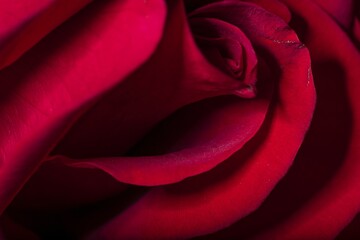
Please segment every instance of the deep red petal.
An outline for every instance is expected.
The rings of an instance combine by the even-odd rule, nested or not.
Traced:
[[[320,190],[292,216],[265,235],[260,236],[260,239],[292,239],[297,238],[304,239],[313,238],[332,239],[350,222],[360,210],[360,184],[359,180],[360,168],[360,153],[358,148],[360,139],[360,111],[359,98],[360,86],[359,82],[360,76],[359,66],[360,62],[360,54],[348,37],[334,21],[317,6],[309,1],[286,1],[290,8],[304,20],[307,27],[304,35],[316,68],[319,73],[320,79],[315,78],[315,83],[319,85],[319,100],[314,125],[309,133],[309,142],[300,153],[298,161],[316,163],[318,170],[308,177],[313,182],[305,182],[311,185],[326,177],[329,172],[324,170],[339,162],[332,177],[327,181],[325,186]],[[348,97],[348,106],[342,101],[336,101],[337,98],[343,98]],[[297,191],[302,191],[306,194],[307,185],[301,187],[297,187]],[[339,92],[341,85],[345,85],[343,92]],[[334,90],[329,87],[329,83],[335,86]],[[331,93],[340,97],[332,98]],[[307,168],[305,172],[311,170]]]
[[[176,182],[193,175],[209,170],[228,157],[237,150],[248,140],[253,136],[263,121],[269,101],[267,96],[255,101],[248,103],[242,99],[234,99],[234,105],[230,102],[220,104],[207,111],[198,107],[184,114],[179,114],[174,127],[194,128],[188,132],[188,136],[181,137],[174,135],[164,136],[162,143],[154,144],[152,140],[148,140],[148,145],[158,147],[165,145],[167,141],[179,141],[187,142],[187,146],[179,150],[179,144],[175,142],[169,149],[164,148],[162,152],[147,157],[145,152],[138,152],[134,149],[136,155],[145,157],[121,157],[137,144],[156,124],[183,106],[204,99],[221,95],[233,95],[247,87],[247,80],[241,81],[227,75],[208,62],[196,45],[186,20],[186,16],[182,5],[180,1],[171,8],[164,35],[157,50],[149,61],[110,94],[103,99],[94,107],[74,126],[54,152],[52,160],[65,160],[68,166],[99,168],[121,181],[134,184],[151,186]],[[193,116],[194,125],[186,126],[180,121]],[[255,61],[254,56],[249,60]],[[215,147],[220,148],[216,152]]]
[[[355,1],[353,0],[312,0],[324,9],[324,11],[328,13],[338,24],[347,29],[350,29],[353,22],[355,13],[354,8]]]
[[[136,157],[111,157],[105,158],[83,159],[75,161],[62,156],[57,156],[52,160],[61,160],[70,166],[78,167],[97,168],[101,169],[120,181],[128,183],[147,186],[165,184],[176,182],[182,180],[187,177],[201,173],[214,167],[219,163],[226,159],[245,144],[258,130],[264,118],[267,108],[269,102],[265,99],[260,99],[252,101],[246,101],[234,98],[217,99],[192,106],[181,111],[173,116],[167,121],[159,129],[155,129],[153,136],[148,137],[142,148],[150,149],[151,153],[155,149],[162,154],[150,156]],[[139,152],[145,155],[149,152],[144,150]]]
[[[77,116],[82,108],[121,81],[147,59],[152,53],[161,37],[166,9],[163,0],[135,1],[130,0],[126,1],[95,2],[68,22],[55,31],[14,64],[3,70],[0,74],[0,89],[1,93],[0,124],[0,155],[0,207],[1,211],[7,206],[16,193],[41,163],[43,159]]]
[[[224,2],[207,7],[204,16],[227,18],[231,22],[239,26],[243,30],[256,46],[260,46],[273,56],[281,69],[279,81],[278,95],[266,122],[255,138],[239,152],[219,166],[204,174],[186,180],[178,184],[154,188],[146,195],[123,212],[96,231],[91,234],[94,239],[111,237],[132,238],[186,238],[208,233],[225,227],[256,209],[287,170],[291,164],[302,141],[309,124],[314,106],[314,89],[312,79],[308,52],[296,37],[280,19],[252,5],[238,3],[229,5]]]
[[[20,57],[25,52],[38,42],[42,38],[59,25],[81,9],[91,1],[89,0],[61,1],[62,0],[39,0],[35,2],[26,0],[14,1],[1,0],[0,3],[1,8],[0,13],[0,69],[10,64]]]

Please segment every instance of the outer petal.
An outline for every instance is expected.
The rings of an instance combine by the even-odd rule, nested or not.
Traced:
[[[0,74],[1,103],[0,110],[0,185],[0,211],[4,209],[24,183],[35,170],[66,129],[79,114],[81,109],[120,81],[149,57],[155,48],[161,36],[166,9],[163,0],[135,1],[128,0],[124,1],[95,2],[70,21],[55,31],[14,64],[3,70]],[[130,20],[131,26],[127,25]]]
[[[338,22],[338,24],[347,29],[349,29],[353,23],[355,13],[354,9],[355,1],[353,0],[312,0],[324,9],[334,20]]]
[[[185,12],[181,0],[169,5],[170,11],[163,38],[152,58],[122,84],[95,106],[74,126],[54,152],[52,160],[60,160],[73,167],[99,168],[121,181],[128,183],[148,186],[172,183],[211,169],[236,151],[254,135],[263,121],[269,102],[269,96],[264,96],[255,101],[246,101],[240,98],[214,100],[177,113],[177,119],[162,121],[162,126],[154,130],[146,140],[139,144],[140,140],[159,122],[184,105],[215,96],[235,94],[248,86],[247,80],[241,81],[227,75],[207,61],[196,45],[186,20]],[[118,157],[130,152],[130,156]],[[179,135],[179,128],[184,128]],[[175,129],[171,132],[171,126]]]
[[[270,1],[266,0],[241,0],[245,2],[250,2],[255,4],[259,6],[276,15],[281,18],[286,22],[288,23],[291,19],[291,14],[289,10],[286,5],[281,2],[281,0],[274,0]]]
[[[314,181],[302,183],[310,185],[301,185],[295,188],[305,194],[307,189],[313,189],[312,184],[328,179],[325,186],[321,189],[291,217],[265,235],[261,235],[259,239],[333,239],[356,215],[360,209],[360,183],[359,179],[360,171],[360,154],[359,150],[360,138],[360,103],[359,98],[360,86],[359,82],[360,76],[359,66],[360,62],[360,54],[346,35],[342,32],[341,28],[320,9],[309,1],[286,1],[290,8],[304,20],[307,27],[303,32],[311,52],[314,65],[318,70],[320,79],[316,79],[319,91],[319,103],[314,124],[304,147],[300,153],[298,161],[308,163],[307,172],[314,171],[308,178]],[[337,100],[345,96],[349,97],[349,107],[342,101]],[[294,27],[300,27],[300,20],[294,23]],[[329,169],[332,169],[334,175],[329,177]],[[341,93],[341,86],[345,85],[345,89]],[[330,88],[330,82],[335,88]],[[317,163],[313,167],[311,163]],[[324,142],[316,141],[318,139]]]
[[[358,213],[359,199],[359,173],[358,140],[359,108],[358,104],[359,88],[359,52],[352,44],[348,37],[329,14],[316,4],[310,1],[286,1],[293,13],[293,19],[290,24],[305,42],[310,51],[315,84],[317,89],[317,104],[311,126],[292,166],[287,174],[279,183],[262,205],[253,213],[229,227],[210,236],[206,235],[203,239],[252,239],[256,236],[261,239],[334,239],[341,229],[347,225],[349,226],[339,235],[339,239],[359,239],[359,216],[350,223],[351,219]]]
[[[227,226],[257,208],[287,170],[296,154],[310,121],[314,105],[314,90],[310,68],[309,56],[307,51],[296,37],[280,19],[252,5],[238,3],[234,4],[219,3],[208,7],[204,11],[204,16],[215,17],[219,15],[242,28],[256,46],[262,47],[262,53],[269,52],[275,59],[281,69],[281,73],[279,77],[279,92],[273,103],[273,108],[262,128],[254,139],[240,151],[222,164],[207,173],[188,179],[178,184],[161,187],[153,188],[138,201],[93,233],[90,238],[94,239],[139,238],[151,238],[155,239],[170,238],[187,238],[212,232]]]
[[[35,44],[42,38],[56,27],[78,11],[91,1],[89,0],[77,0],[73,1],[51,0],[39,0],[35,2],[27,0],[16,0],[12,1],[2,0],[0,2],[1,7],[0,12],[0,69],[10,64],[14,61]]]
[[[106,172],[119,181],[128,183],[148,186],[172,183],[197,174],[207,171],[226,159],[243,146],[258,130],[264,118],[268,104],[267,99],[259,99],[255,101],[245,101],[234,98],[215,99],[184,109],[167,120],[150,135],[142,145],[143,150],[136,150],[137,154],[146,155],[141,157],[113,157],[75,160],[61,156],[57,156],[52,159],[64,161],[67,165],[75,167],[98,168]],[[159,152],[164,154],[158,156]]]

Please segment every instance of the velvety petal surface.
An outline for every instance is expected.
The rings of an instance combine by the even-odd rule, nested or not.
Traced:
[[[323,8],[324,12],[328,13],[339,25],[347,29],[351,28],[351,26],[353,23],[355,12],[354,10],[355,2],[354,0],[314,0],[313,2],[318,4],[321,8]]]
[[[120,237],[125,238],[187,238],[212,232],[225,227],[248,214],[258,207],[271,190],[286,172],[291,164],[302,141],[310,121],[314,104],[314,92],[308,51],[299,41],[296,36],[281,19],[251,4],[247,4],[236,1],[226,1],[197,9],[196,17],[204,17],[219,18],[238,26],[249,38],[265,62],[273,67],[269,74],[262,77],[262,81],[275,81],[277,94],[273,99],[270,111],[262,127],[254,137],[243,148],[221,164],[210,171],[185,180],[177,184],[153,188],[136,202],[90,235],[92,239],[104,238],[108,239]]]
[[[30,230],[25,228],[19,224],[4,216],[3,215],[0,219],[1,228],[0,229],[0,238],[3,239],[23,239],[34,240],[38,240],[41,238],[39,238]]]
[[[269,102],[265,99],[250,102],[233,98],[216,99],[192,106],[181,111],[174,115],[162,125],[154,130],[154,133],[149,136],[142,145],[144,145],[142,150],[136,150],[136,154],[146,155],[142,157],[113,157],[75,160],[66,158],[62,156],[57,156],[52,160],[60,160],[65,162],[68,166],[78,167],[99,168],[106,172],[121,182],[147,186],[172,183],[208,170],[225,160],[232,154],[243,146],[258,130],[264,118],[267,108]],[[178,129],[183,129],[180,133]],[[159,153],[164,153],[161,155],[156,155]]]
[[[276,239],[313,238],[332,239],[358,214],[360,207],[360,182],[358,181],[360,172],[359,150],[360,132],[359,126],[360,120],[359,92],[360,88],[359,82],[360,76],[359,66],[360,62],[360,54],[348,37],[337,24],[315,5],[308,1],[285,1],[289,6],[306,24],[305,41],[309,48],[319,79],[315,78],[315,82],[318,86],[319,91],[317,112],[315,114],[314,124],[305,145],[299,155],[298,161],[315,161],[319,167],[314,169],[312,181],[307,184],[320,183],[330,171],[324,171],[322,165],[332,166],[333,174],[319,191],[290,218],[273,230],[259,239]],[[337,94],[341,98],[345,98],[349,102],[331,100],[331,93]],[[304,185],[297,189],[306,192],[308,186]],[[313,141],[320,138],[329,140],[321,142]],[[333,86],[334,90],[329,89],[329,83]],[[295,27],[299,22],[294,22]]]
[[[335,19],[330,16],[322,7],[310,1],[285,1],[293,13],[293,18],[290,25],[300,36],[310,51],[315,84],[317,91],[317,102],[312,123],[294,162],[287,174],[279,183],[262,205],[253,213],[237,222],[230,227],[215,234],[204,236],[204,239],[225,239],[229,238],[250,239],[357,239],[359,222],[358,214],[359,210],[359,186],[358,139],[358,106],[359,52]]]
[[[0,136],[0,211],[5,208],[26,181],[30,177],[67,129],[91,103],[102,94],[120,82],[147,59],[156,47],[161,36],[166,10],[164,2],[160,0],[140,1],[129,1],[94,2],[47,37],[20,59],[0,72],[1,103],[0,108],[1,123]],[[133,25],[128,25],[129,20]]]
[[[60,1],[62,0],[39,0],[35,2],[27,0],[19,0],[11,1],[1,0],[0,3],[1,8],[0,13],[0,69],[10,64],[20,57],[25,52],[38,42],[42,38],[71,16],[88,4],[91,0]]]
[[[248,92],[255,91],[253,86],[250,91],[248,86],[254,83],[256,74],[246,74],[243,80],[231,77],[210,63],[197,47],[187,22],[182,2],[178,1],[171,5],[163,38],[157,50],[149,61],[110,94],[97,103],[70,131],[54,152],[49,160],[63,162],[69,166],[101,169],[120,181],[133,184],[150,186],[177,182],[185,178],[211,169],[244,145],[258,130],[265,116],[269,101],[268,97],[252,101],[241,99],[249,96]],[[179,108],[198,101],[220,95],[235,95],[239,97],[202,104],[176,113],[175,120],[163,121],[163,126],[150,133],[151,129]],[[252,52],[249,67],[252,71],[257,60]],[[180,134],[175,130],[185,128]],[[140,150],[145,147],[151,151]],[[147,139],[139,143],[148,134]],[[120,156],[124,154],[137,156]],[[248,48],[252,47],[247,40]]]

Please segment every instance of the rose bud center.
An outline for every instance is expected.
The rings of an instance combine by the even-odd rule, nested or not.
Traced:
[[[234,94],[247,98],[254,97],[256,93],[255,85],[256,81],[257,59],[255,52],[249,40],[239,28],[229,23],[217,18],[198,17],[194,14],[189,16],[189,22],[197,45],[209,62],[226,74],[235,79],[243,83],[241,88],[236,90]]]

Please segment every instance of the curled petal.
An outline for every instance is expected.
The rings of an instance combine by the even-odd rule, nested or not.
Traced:
[[[26,0],[16,1],[11,1],[1,0],[0,3],[1,8],[0,13],[0,69],[7,66],[13,62],[55,28],[84,7],[91,1],[89,0],[76,0],[71,2],[58,0],[40,0],[35,2]]]
[[[310,1],[285,1],[289,6],[299,17],[294,23],[294,27],[307,26],[304,37],[312,55],[315,77],[315,82],[318,86],[318,104],[314,116],[313,126],[311,126],[308,137],[304,142],[304,146],[299,153],[297,161],[301,167],[295,168],[293,174],[284,183],[283,189],[289,194],[286,190],[295,189],[300,196],[305,196],[314,191],[314,186],[317,186],[317,191],[298,207],[297,211],[266,233],[257,237],[261,239],[291,239],[298,238],[302,239],[315,238],[333,239],[360,212],[360,185],[359,178],[360,170],[359,133],[360,113],[359,96],[360,86],[359,82],[360,76],[359,66],[360,62],[360,56],[359,52],[336,22],[318,6]],[[305,174],[301,169],[306,169],[307,178],[300,181],[295,177]]]
[[[186,119],[186,113],[194,116],[194,124],[188,124],[191,132],[184,142],[197,135],[198,140],[178,151],[168,149],[149,157],[144,152],[133,150],[138,157],[118,157],[125,155],[139,143],[157,124],[183,106],[205,99],[223,95],[241,95],[236,92],[248,87],[248,84],[231,77],[210,64],[198,48],[194,40],[186,20],[185,11],[180,1],[170,9],[164,36],[152,58],[125,81],[95,105],[69,132],[51,155],[56,156],[48,159],[54,160],[58,159],[65,160],[68,166],[100,168],[120,181],[142,185],[156,185],[176,182],[193,175],[209,170],[225,159],[238,149],[253,136],[263,121],[269,101],[268,96],[248,104],[242,98],[234,99],[235,105],[229,102],[221,103],[212,110],[211,107],[197,107],[185,113],[179,114],[181,119]],[[154,144],[152,139],[147,141],[148,148],[163,145],[167,141],[173,141],[177,136],[170,135],[163,138],[162,143]],[[179,119],[174,127],[185,127]],[[224,145],[219,151],[214,151],[215,146]],[[226,114],[234,115],[232,119],[225,118]],[[243,127],[236,127],[237,120]],[[207,117],[207,120],[201,120],[195,121]],[[212,144],[207,146],[204,142]],[[175,142],[173,148],[177,147]]]
[[[197,18],[193,15],[190,19],[190,23],[191,27],[199,46],[208,59],[234,77],[245,83],[255,91],[255,87],[257,68],[257,59],[256,54],[249,40],[241,30],[237,27],[221,20],[214,18]]]
[[[232,1],[232,5],[222,1],[209,6],[204,9],[197,9],[205,16],[223,18],[242,29],[252,42],[264,55],[273,57],[280,68],[278,78],[271,75],[266,77],[276,79],[278,84],[278,95],[273,100],[272,108],[263,126],[254,138],[237,153],[212,170],[174,185],[153,188],[139,200],[95,231],[91,233],[90,238],[109,238],[113,237],[132,238],[188,238],[209,233],[228,226],[257,208],[288,169],[292,163],[309,125],[314,107],[315,95],[311,72],[308,52],[281,19],[253,5]]]
[[[13,64],[0,72],[0,88],[2,100],[0,106],[0,170],[0,212],[6,207],[17,192],[36,169],[73,122],[89,104],[115,85],[120,82],[148,58],[156,47],[161,36],[166,10],[164,2],[160,0],[138,1],[127,0],[125,1],[99,1],[91,4],[74,18],[57,29],[24,56]],[[141,39],[144,44],[134,44],[133,39]],[[127,25],[128,20],[132,22],[132,26]]]
[[[222,99],[215,99],[183,109],[168,120],[160,127],[155,129],[145,141],[139,149],[135,149],[136,154],[145,155],[138,157],[112,157],[74,160],[61,156],[52,157],[52,161],[63,160],[68,166],[87,168],[98,168],[109,174],[119,181],[133,184],[149,186],[166,184],[177,182],[191,176],[207,171],[226,159],[243,146],[258,130],[264,118],[268,105],[268,99],[261,99],[249,102],[233,98],[226,98]],[[160,156],[158,152],[164,152]]]

